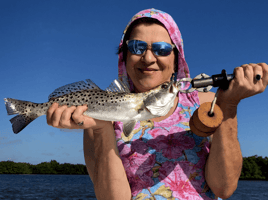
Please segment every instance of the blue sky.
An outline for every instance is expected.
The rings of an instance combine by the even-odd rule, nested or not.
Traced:
[[[40,117],[18,134],[13,134],[10,122],[11,116],[7,116],[3,99],[7,97],[41,103],[47,101],[48,95],[55,89],[66,84],[90,78],[104,90],[117,76],[117,58],[116,51],[123,31],[130,18],[138,11],[149,8],[156,8],[169,13],[176,21],[181,31],[184,40],[186,60],[189,66],[192,78],[201,73],[211,75],[220,73],[222,69],[226,69],[231,74],[234,68],[246,63],[268,62],[268,40],[267,36],[268,28],[267,24],[268,16],[268,1],[264,0],[253,1],[249,0],[227,0],[223,1],[215,0],[198,1],[190,0],[165,1],[161,0],[147,1],[119,1],[59,0],[55,1],[17,0],[0,0],[0,78],[2,106],[0,106],[0,161],[12,160],[16,162],[28,162],[34,164],[49,161],[53,159],[61,163],[84,163],[83,150],[83,133],[79,131],[63,131],[46,125],[46,116]],[[268,155],[268,130],[267,106],[268,90],[256,96],[243,100],[238,107],[238,134],[243,156],[259,155],[264,157]]]

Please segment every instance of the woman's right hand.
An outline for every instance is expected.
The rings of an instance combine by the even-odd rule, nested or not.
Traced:
[[[83,113],[88,109],[87,105],[79,106],[73,106],[69,107],[65,105],[61,106],[60,107],[57,103],[53,103],[49,108],[47,112],[47,124],[56,128],[71,129],[86,129],[90,128],[94,131],[101,129],[103,129],[107,124],[112,122],[94,119],[90,117],[83,115]],[[77,125],[82,122],[83,122],[83,125]]]

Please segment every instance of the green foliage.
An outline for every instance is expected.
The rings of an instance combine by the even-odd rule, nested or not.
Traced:
[[[268,159],[267,157],[263,158],[256,155],[254,156],[248,157],[244,157],[243,160],[243,165],[241,174],[240,179],[249,180],[268,180]]]
[[[75,164],[77,165],[67,163],[61,164],[54,160],[49,161],[51,162],[43,162],[36,165],[32,165],[28,163],[15,163],[12,161],[4,161],[0,162],[0,174],[84,174],[84,175],[88,174],[87,170],[85,165],[79,164]],[[241,174],[240,179],[244,180],[248,179],[249,180],[268,180],[268,157],[263,158],[255,155],[250,157],[243,157],[243,165]]]
[[[0,174],[81,174],[88,175],[87,170],[85,165],[79,164],[75,164],[77,165],[67,163],[61,164],[54,160],[49,161],[51,162],[43,162],[39,164],[35,165],[32,165],[28,163],[15,163],[12,161],[1,161],[0,164]]]

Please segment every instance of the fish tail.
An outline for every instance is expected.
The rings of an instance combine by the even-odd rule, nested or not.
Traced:
[[[40,116],[45,114],[46,113],[42,110],[38,109],[39,105],[42,105],[40,104],[34,103],[26,101],[19,100],[8,98],[4,98],[7,112],[8,116],[9,115],[19,114],[16,116],[9,120],[11,121],[13,132],[17,134],[18,133],[22,130],[31,122]]]

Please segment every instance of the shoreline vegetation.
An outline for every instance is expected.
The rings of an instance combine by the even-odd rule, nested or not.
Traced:
[[[72,175],[88,175],[88,173],[85,165],[81,164],[72,164],[68,163],[60,164],[56,160],[52,160],[49,162],[43,162],[39,164],[35,165],[27,163],[16,163],[12,161],[0,161],[0,175],[3,174],[48,174],[61,175],[65,174]],[[249,157],[243,157],[243,165],[241,175],[239,180],[268,180],[268,157],[264,158],[256,155]]]

